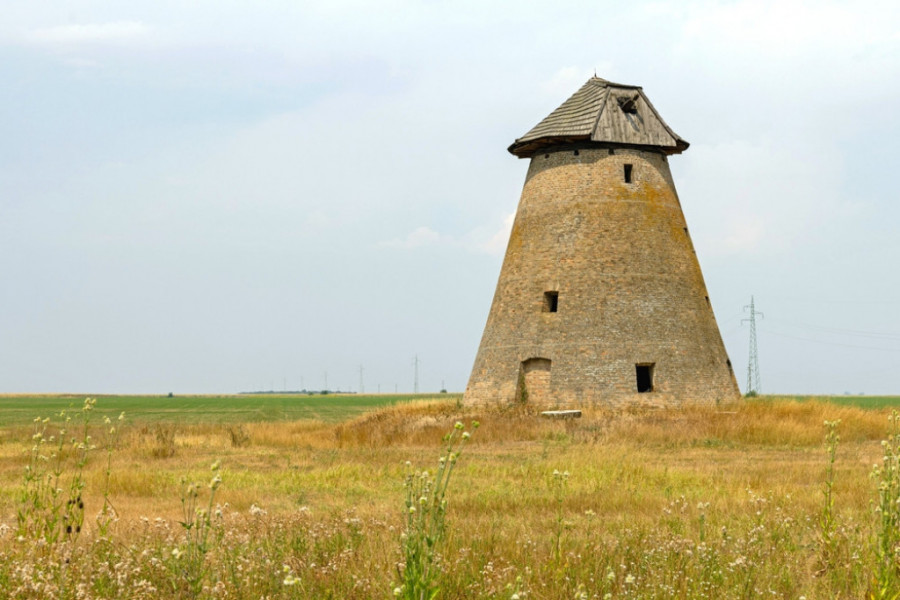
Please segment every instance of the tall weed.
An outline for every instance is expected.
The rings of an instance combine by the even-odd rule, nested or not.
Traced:
[[[222,482],[220,471],[220,464],[217,460],[211,467],[213,475],[207,486],[209,490],[205,508],[200,500],[202,484],[183,480],[181,502],[183,519],[179,522],[184,532],[184,543],[173,549],[171,565],[174,576],[173,589],[177,590],[180,582],[186,584],[186,590],[191,598],[196,598],[202,590],[204,581],[208,571],[206,556],[212,547],[210,536],[215,530],[221,535],[221,510],[214,510],[216,493]]]
[[[876,516],[876,530],[874,548],[875,561],[873,578],[869,593],[870,598],[882,599],[889,598],[893,599],[900,596],[900,570],[898,570],[898,554],[900,543],[900,413],[893,411],[890,417],[891,429],[888,438],[882,442],[882,460],[880,465],[875,465],[871,475],[877,484],[877,495],[874,509]]]
[[[74,418],[66,411],[59,412],[55,431],[49,418],[35,418],[29,461],[25,468],[24,482],[17,512],[18,537],[23,540],[42,540],[49,548],[60,542],[75,542],[82,531],[85,510],[83,492],[85,485],[84,470],[90,451],[95,449],[88,428],[96,400],[87,398]]]
[[[457,422],[451,432],[444,437],[445,449],[439,460],[439,466],[434,476],[427,471],[415,472],[407,462],[408,472],[404,484],[406,492],[405,507],[405,518],[406,524],[401,545],[404,560],[403,567],[399,569],[401,584],[394,589],[394,596],[407,600],[432,600],[438,595],[440,588],[440,570],[437,563],[446,535],[446,513],[448,502],[447,493],[451,476],[463,449],[471,434],[465,430],[462,422]],[[478,421],[472,423],[472,428],[477,429]]]
[[[828,570],[834,567],[835,553],[835,544],[836,526],[834,510],[834,472],[837,450],[840,438],[837,431],[840,420],[825,422],[826,431],[825,444],[827,460],[823,488],[823,504],[820,519],[820,523],[822,542],[822,555],[823,569]]]

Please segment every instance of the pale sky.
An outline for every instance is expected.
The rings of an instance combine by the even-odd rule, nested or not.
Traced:
[[[463,391],[482,333],[528,163],[505,149],[594,75],[642,87],[667,122],[692,147],[669,160],[726,346],[745,389],[749,331],[742,312],[752,293],[765,317],[758,330],[762,390],[767,393],[900,393],[900,248],[896,140],[900,138],[900,4],[893,1],[586,2],[180,2],[21,2],[4,6],[0,38],[0,392],[144,393],[208,393],[325,387],[358,390],[362,365],[365,392],[412,392],[416,354],[421,391]]]

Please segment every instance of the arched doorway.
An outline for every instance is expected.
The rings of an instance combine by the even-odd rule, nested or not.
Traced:
[[[550,385],[551,359],[539,357],[533,357],[522,362],[520,368],[519,389],[516,397],[521,400],[537,404],[547,403],[550,399]]]

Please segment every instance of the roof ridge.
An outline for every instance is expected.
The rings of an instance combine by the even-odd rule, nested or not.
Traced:
[[[610,94],[609,90],[609,86],[607,86],[604,92],[605,96],[602,101],[600,110],[599,110],[591,128],[591,138],[595,134],[600,120],[605,110],[608,103]]]

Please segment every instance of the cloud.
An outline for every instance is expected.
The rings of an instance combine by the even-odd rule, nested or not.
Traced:
[[[722,238],[722,245],[734,252],[752,251],[758,247],[762,241],[764,237],[765,230],[763,222],[758,218],[752,217],[745,221],[729,224],[729,228]]]
[[[541,90],[547,95],[555,97],[563,97],[567,95],[571,95],[574,90],[578,89],[590,75],[590,69],[574,66],[568,66],[560,69],[553,74],[550,79],[545,81],[540,84]]]
[[[557,99],[563,99],[567,98],[584,84],[587,79],[595,74],[599,77],[610,80],[615,80],[615,69],[611,61],[600,61],[589,67],[575,66],[567,66],[559,69],[547,80],[543,81],[540,85],[542,92],[549,97]]]
[[[453,238],[449,236],[445,236],[426,226],[420,226],[411,232],[403,239],[397,238],[379,243],[378,246],[392,248],[409,249],[440,244],[443,242],[452,242]]]
[[[141,22],[135,21],[115,21],[111,22],[64,25],[33,29],[26,36],[26,40],[32,43],[50,45],[69,45],[99,43],[108,43],[125,44],[147,39],[152,32],[152,28]]]
[[[440,233],[426,226],[417,227],[404,238],[397,238],[381,242],[377,246],[382,247],[404,249],[411,249],[429,246],[443,246],[459,248],[472,252],[500,256],[505,252],[515,216],[515,211],[505,216],[499,228],[491,230],[485,227],[479,227],[459,237]]]
[[[510,234],[516,214],[515,211],[510,213],[504,218],[502,226],[485,242],[482,242],[476,245],[478,249],[488,254],[495,255],[502,255],[506,250],[508,243]]]
[[[680,44],[676,52],[687,52],[686,60],[693,62],[702,70],[711,66],[718,77],[748,80],[760,94],[759,84],[767,80],[774,90],[832,90],[835,86],[834,72],[841,72],[840,83],[845,87],[849,84],[869,84],[891,79],[896,72],[897,35],[896,24],[900,14],[897,3],[878,0],[860,4],[828,1],[812,3],[799,0],[755,0],[751,2],[689,4],[684,10]],[[876,68],[859,68],[864,62]]]
[[[326,228],[332,224],[332,220],[322,209],[317,209],[310,212],[306,217],[305,222],[305,226],[320,229]]]
[[[684,195],[685,208],[698,244],[714,255],[753,254],[778,255],[814,242],[829,222],[845,218],[849,208],[839,193],[845,165],[833,149],[807,141],[764,139],[755,141],[737,140],[710,145],[700,144],[691,147],[691,152],[685,155],[681,167],[684,176],[679,179],[678,188]]]
[[[831,45],[862,36],[868,27],[857,27],[860,22],[867,19],[855,5],[824,2],[813,7],[805,2],[780,0],[776,2],[770,1],[705,5],[699,10],[692,11],[684,26],[684,32],[687,37],[707,38],[757,52],[769,52],[783,57],[784,52],[801,53],[814,52],[818,46]]]
[[[72,57],[64,60],[63,63],[71,67],[84,70],[87,69],[93,69],[101,66],[99,62],[94,60],[76,57]]]

